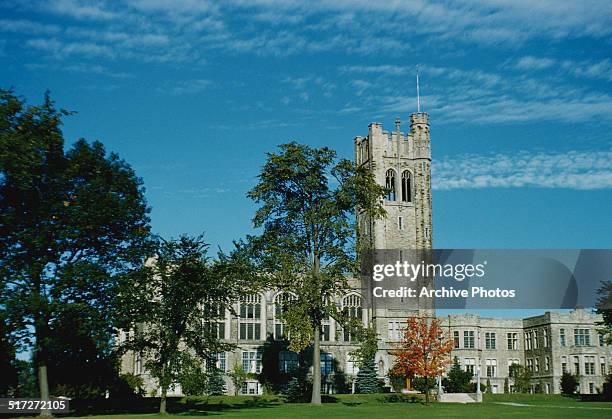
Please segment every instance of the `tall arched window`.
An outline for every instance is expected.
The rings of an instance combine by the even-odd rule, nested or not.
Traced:
[[[343,298],[343,309],[344,315],[353,321],[363,322],[362,311],[362,300],[360,296],[355,294],[350,294]],[[354,328],[349,325],[344,328],[344,341],[354,341],[356,337]]]
[[[401,179],[402,202],[411,202],[412,198],[412,188],[411,173],[406,169],[402,174]]]
[[[390,201],[395,201],[396,199],[396,180],[395,173],[393,169],[389,169],[386,173],[385,187],[387,191],[386,199]]]
[[[275,296],[274,301],[274,338],[277,340],[284,340],[287,336],[285,329],[285,325],[282,318],[287,309],[290,302],[296,300],[297,298],[293,293],[280,292]]]
[[[240,340],[261,340],[261,330],[262,312],[261,295],[257,294],[253,294],[241,297],[240,301],[239,336]]]

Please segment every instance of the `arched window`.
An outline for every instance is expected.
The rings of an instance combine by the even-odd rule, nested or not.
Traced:
[[[342,306],[344,315],[353,321],[363,322],[362,313],[362,300],[360,296],[356,294],[350,294],[344,297]],[[356,339],[354,327],[349,325],[344,328],[343,338],[347,342],[353,341]]]
[[[395,201],[396,199],[396,182],[395,173],[393,169],[389,169],[386,173],[385,187],[387,191],[386,199],[390,201]]]
[[[411,202],[412,198],[412,188],[411,173],[406,169],[402,174],[401,179],[402,202]]]
[[[295,301],[297,298],[293,293],[280,292],[275,296],[274,301],[274,338],[277,340],[284,340],[287,336],[285,329],[285,325],[282,318],[288,307],[291,301]]]
[[[241,297],[240,301],[239,320],[239,339],[244,340],[261,340],[261,330],[262,312],[261,295],[257,294],[253,294]]]

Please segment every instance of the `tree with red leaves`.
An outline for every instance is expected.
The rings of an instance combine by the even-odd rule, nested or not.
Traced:
[[[450,360],[449,355],[453,348],[453,342],[449,335],[441,326],[440,321],[434,318],[430,319],[423,317],[409,317],[396,353],[396,362],[393,368],[394,372],[407,376],[420,376],[425,378],[426,386],[426,404],[429,404],[429,379],[445,372]]]

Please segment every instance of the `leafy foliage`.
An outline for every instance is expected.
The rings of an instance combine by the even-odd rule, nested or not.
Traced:
[[[228,373],[233,385],[234,391],[234,395],[237,396],[242,386],[242,383],[247,379],[248,375],[240,363],[236,362],[233,367],[232,371]]]
[[[396,363],[393,368],[398,373],[408,376],[419,376],[427,379],[443,374],[449,361],[448,357],[453,348],[453,340],[448,335],[447,331],[442,328],[438,319],[428,319],[424,317],[409,317],[400,342],[398,346]],[[429,395],[426,387],[426,403],[429,403]],[[428,379],[424,383],[429,384]]]
[[[445,391],[448,393],[461,393],[470,391],[470,383],[474,375],[468,371],[464,371],[460,366],[458,358],[454,356],[453,363],[447,377],[444,378],[442,383]]]
[[[134,321],[142,322],[131,341],[127,342],[126,348],[140,352],[146,360],[146,367],[159,382],[162,393],[160,411],[165,411],[165,397],[168,387],[178,380],[183,369],[193,369],[195,362],[214,362],[216,353],[233,349],[234,345],[221,342],[217,335],[216,322],[224,317],[225,310],[232,310],[232,304],[244,289],[243,285],[234,274],[231,261],[222,259],[212,264],[207,255],[208,246],[202,236],[194,237],[182,236],[177,240],[160,240],[156,258],[148,262],[138,277],[138,281],[131,294],[139,303],[141,308],[140,317]]]
[[[598,330],[604,337],[606,345],[612,345],[612,309],[609,308],[612,307],[612,281],[603,281],[602,285],[598,291],[599,297],[597,303],[597,313],[602,315],[603,319]]]
[[[322,321],[331,316],[345,324],[345,318],[329,297],[345,293],[349,288],[346,275],[356,273],[358,246],[354,216],[356,208],[371,218],[383,216],[384,212],[379,201],[385,191],[375,182],[371,172],[346,160],[338,160],[334,151],[328,148],[313,148],[293,142],[280,146],[280,154],[269,153],[265,164],[259,176],[259,182],[247,195],[260,205],[253,219],[255,227],[264,229],[260,237],[249,237],[248,248],[264,275],[274,287],[293,293],[297,297],[283,314],[290,338],[290,349],[298,353],[313,343],[313,382],[312,403],[320,404],[320,356],[319,337]]]
[[[361,367],[367,363],[374,360],[376,353],[378,350],[378,335],[374,327],[365,327],[361,328],[357,328],[357,338],[360,343],[359,347],[350,353],[351,357],[356,361],[357,366]]]
[[[513,382],[514,387],[514,391],[518,393],[529,393],[531,389],[531,384],[532,372],[524,366],[519,364],[512,364],[509,368],[509,375]]]
[[[436,379],[432,377],[415,377],[412,381],[412,385],[415,390],[421,393],[427,394],[430,390],[436,386]]]
[[[56,109],[48,94],[41,106],[29,106],[10,91],[0,91],[0,261],[0,303],[6,309],[12,337],[22,348],[32,348],[40,375],[40,392],[43,399],[48,398],[48,387],[46,378],[50,329],[67,303],[80,305],[82,317],[95,313],[101,321],[96,324],[109,330],[113,327],[113,315],[118,290],[126,279],[125,274],[140,265],[148,249],[149,220],[142,182],[127,163],[114,153],[108,155],[100,142],[89,143],[81,138],[65,153],[61,128],[62,120],[69,112]]]
[[[610,373],[606,375],[606,377],[605,381],[603,384],[602,393],[605,401],[612,401],[612,373]]]
[[[16,354],[16,349],[14,343],[10,337],[8,326],[5,319],[5,314],[4,310],[0,310],[0,376],[2,379],[0,382],[0,397],[7,397],[14,394],[17,390],[18,384],[18,378],[19,372],[15,356]]]
[[[575,393],[578,385],[578,381],[577,377],[567,372],[566,372],[561,375],[560,385],[561,393],[567,395],[571,395]]]
[[[94,313],[83,312],[82,307],[77,304],[66,304],[58,315],[56,321],[51,325],[48,343],[48,355],[49,384],[52,393],[78,399],[90,399],[103,398],[106,392],[111,390],[116,386],[119,379],[118,360],[111,344],[111,337],[102,324],[103,320],[98,318]]]

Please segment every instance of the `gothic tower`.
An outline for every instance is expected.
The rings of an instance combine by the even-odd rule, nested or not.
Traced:
[[[363,214],[358,214],[360,230],[372,249],[432,249],[431,176],[430,178],[431,156],[428,113],[418,112],[410,115],[410,131],[406,135],[401,131],[400,120],[396,119],[394,132],[385,131],[380,123],[370,123],[367,137],[355,137],[355,159],[358,164],[367,166],[374,174],[376,181],[389,191],[382,202],[388,216],[378,220],[367,220]]]

